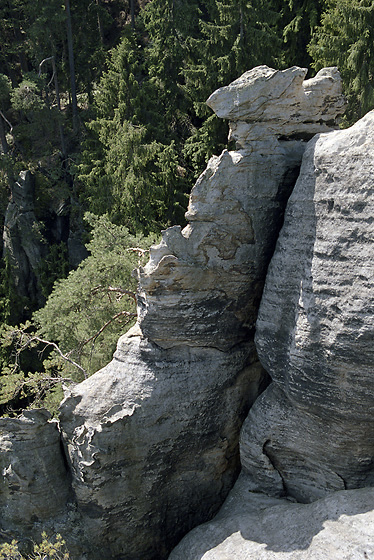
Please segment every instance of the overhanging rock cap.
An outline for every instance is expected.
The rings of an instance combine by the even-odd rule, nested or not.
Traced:
[[[259,122],[263,121],[285,123],[330,122],[344,113],[346,102],[342,92],[341,77],[336,67],[324,68],[312,79],[304,80],[307,73],[307,69],[295,66],[285,70],[276,70],[264,65],[253,68],[230,84],[217,90],[208,98],[207,103],[219,117],[232,121]]]

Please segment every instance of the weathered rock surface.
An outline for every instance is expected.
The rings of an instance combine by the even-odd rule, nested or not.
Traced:
[[[61,423],[73,478],[73,485],[86,530],[92,535],[92,544],[108,557],[123,558],[130,560],[164,558],[173,543],[191,527],[208,518],[218,509],[238,473],[238,434],[245,411],[260,391],[263,376],[253,345],[253,329],[267,266],[273,251],[284,209],[305,144],[301,141],[278,141],[281,127],[277,132],[212,159],[192,191],[187,217],[191,223],[182,230],[177,226],[164,231],[162,243],[151,250],[151,260],[139,274],[139,326],[120,340],[113,362],[73,390],[61,407]]]
[[[75,212],[75,218],[71,221],[71,202],[69,198],[63,200],[59,198],[51,199],[48,207],[43,209],[42,215],[37,210],[38,191],[35,187],[35,177],[30,171],[21,171],[17,180],[11,185],[11,198],[6,211],[3,232],[3,252],[9,261],[11,278],[13,289],[19,298],[17,309],[12,309],[12,321],[17,322],[30,315],[31,310],[36,306],[40,307],[45,303],[45,299],[40,280],[42,266],[49,253],[49,245],[64,243],[67,249],[67,255],[70,265],[76,267],[88,254],[82,241],[83,229],[80,223],[79,212]]]
[[[303,135],[310,136],[317,133],[331,130],[331,126],[339,115],[343,114],[345,109],[345,100],[341,92],[341,78],[336,67],[322,69],[313,79],[305,80],[307,69],[294,67],[282,71],[278,71],[266,66],[259,66],[248,71],[229,85],[218,90],[209,97],[207,103],[216,113],[220,118],[230,119],[231,135],[242,143],[251,139],[260,138],[265,134],[280,134],[284,136],[297,135]]]
[[[318,130],[326,130],[325,119],[321,117],[321,106],[326,108],[326,120],[330,121],[343,111],[344,99],[341,93],[341,80],[336,68],[324,69],[314,79],[302,82],[307,70],[295,67],[282,72],[261,66],[248,72],[229,86],[218,90],[207,101],[218,115],[232,120],[230,127],[239,143],[241,150],[230,152],[224,151],[219,158],[213,157],[191,193],[187,217],[190,222],[186,228],[175,227],[167,230],[160,245],[151,250],[151,259],[139,276],[139,320],[143,333],[164,348],[180,344],[212,346],[225,350],[248,337],[253,329],[267,268],[282,221],[285,204],[296,178],[305,143],[301,141],[284,140],[285,136],[304,130],[312,134]],[[249,118],[256,121],[257,132],[252,134],[247,131]],[[246,135],[238,134],[245,127]],[[327,97],[331,103],[326,107]]]
[[[82,547],[90,560],[162,560],[189,529],[213,516],[231,488],[239,471],[239,431],[247,411],[266,383],[266,376],[258,361],[253,340],[255,320],[267,269],[282,222],[285,205],[296,178],[306,143],[293,134],[307,135],[326,128],[325,120],[308,122],[289,119],[298,86],[304,104],[310,96],[314,112],[316,104],[315,93],[323,82],[327,82],[334,98],[328,120],[341,112],[343,101],[339,101],[340,79],[335,69],[328,69],[305,88],[298,69],[283,74],[262,66],[245,79],[248,90],[256,89],[258,79],[275,76],[268,81],[269,91],[273,91],[273,80],[288,84],[293,93],[285,120],[269,119],[270,107],[266,108],[266,119],[249,129],[250,122],[232,119],[231,130],[238,143],[238,149],[212,158],[192,191],[187,216],[190,224],[182,230],[179,226],[165,230],[161,244],[152,249],[149,263],[139,272],[138,325],[120,340],[113,362],[73,389],[61,405],[61,427],[79,520],[76,524],[81,533]],[[284,112],[287,105],[283,96]]]
[[[212,521],[197,528],[187,535],[170,555],[168,560],[354,560],[374,560],[374,488],[336,492],[311,504],[299,504],[250,492],[246,478],[241,476],[218,514]]]
[[[225,353],[212,348],[199,349],[183,346],[166,350],[143,338],[137,328],[121,337],[113,362],[99,372],[76,387],[61,406],[61,423],[69,457],[74,489],[83,518],[83,526],[93,548],[90,558],[125,558],[131,560],[164,558],[170,548],[190,528],[213,515],[227,494],[239,470],[238,451],[238,434],[249,405],[257,395],[263,372],[257,361],[253,363],[254,347],[245,343],[233,351]]]
[[[47,253],[46,245],[42,241],[38,226],[40,226],[36,218],[34,210],[34,196],[35,188],[33,174],[29,171],[23,171],[12,187],[12,199],[9,204],[6,213],[3,234],[4,253],[9,259],[12,272],[12,279],[17,294],[26,300],[42,305],[43,300],[38,283],[38,276],[37,272],[43,259]]]
[[[372,412],[374,396],[374,254],[373,250],[374,182],[374,111],[348,129],[320,135],[310,142],[305,153],[299,179],[289,200],[284,224],[268,274],[257,323],[256,343],[261,361],[274,381],[252,408],[243,428],[241,439],[241,453],[243,469],[253,480],[253,489],[280,495],[285,492],[300,501],[314,500],[333,490],[374,485],[374,418]]]
[[[25,411],[20,418],[0,418],[0,526],[2,534],[13,536],[20,533],[19,529],[22,528],[21,539],[31,535],[35,536],[35,526],[40,526],[41,532],[51,518],[65,512],[70,490],[70,484],[67,471],[60,448],[60,435],[56,422],[50,421],[50,414],[46,411],[40,410]]]

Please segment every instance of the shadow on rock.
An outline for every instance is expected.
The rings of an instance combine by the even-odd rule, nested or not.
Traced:
[[[311,504],[301,504],[282,499],[272,498],[249,490],[248,477],[241,475],[218,515],[211,522],[200,526],[186,536],[170,555],[169,560],[252,560],[270,560],[274,559],[291,560],[301,560],[309,558],[329,560],[349,560],[374,557],[374,535],[372,529],[374,521],[374,488],[335,492]]]

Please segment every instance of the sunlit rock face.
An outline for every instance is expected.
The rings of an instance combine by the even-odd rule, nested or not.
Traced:
[[[183,230],[178,226],[165,230],[161,244],[151,249],[150,262],[139,271],[138,326],[120,340],[113,362],[73,390],[61,407],[61,422],[78,504],[95,545],[109,557],[131,560],[164,558],[180,537],[194,525],[213,517],[239,473],[238,436],[245,413],[263,388],[264,376],[253,345],[253,333],[266,272],[282,222],[285,205],[297,175],[306,141],[285,136],[281,125],[269,128],[256,108],[256,118],[263,134],[240,138],[239,149],[214,156],[192,190],[187,216],[189,223]],[[261,67],[244,77],[248,90],[257,89],[266,76],[269,93],[279,81],[286,83],[308,103],[303,82],[304,70],[278,72]],[[340,91],[340,79],[335,69],[326,70],[327,83]],[[339,113],[343,105],[342,97],[336,93],[335,115]],[[247,122],[233,120],[230,126],[237,131]],[[320,127],[325,130],[325,124],[312,122],[310,134]]]
[[[310,141],[305,151],[298,181],[288,202],[284,222],[268,272],[257,321],[255,341],[261,362],[272,377],[272,382],[256,401],[243,425],[240,438],[241,474],[224,505],[213,520],[197,528],[186,536],[171,554],[169,560],[225,560],[230,557],[239,560],[301,560],[315,558],[348,560],[374,557],[374,422],[373,413],[374,391],[374,245],[374,111],[348,129],[319,135]]]
[[[210,522],[198,527],[187,535],[170,555],[169,560],[309,560],[350,560],[371,559],[374,555],[374,488],[369,488],[336,492],[310,504],[293,503],[285,499],[275,498],[249,491],[247,478],[241,476],[218,515]]]
[[[212,346],[225,350],[252,335],[266,271],[282,221],[285,204],[296,179],[305,143],[299,139],[300,134],[309,137],[316,132],[330,130],[331,122],[344,111],[345,102],[341,92],[341,80],[336,68],[323,69],[314,79],[303,81],[307,70],[296,67],[283,71],[274,70],[266,66],[260,66],[249,71],[231,84],[214,92],[207,102],[220,117],[230,119],[230,135],[237,141],[238,149],[230,152],[224,151],[220,157],[213,157],[192,190],[187,215],[189,223],[182,231],[180,227],[165,230],[161,244],[152,249],[150,263],[139,273],[139,320],[143,333],[164,348],[182,344]]]
[[[311,141],[304,155],[300,176],[288,204],[284,224],[268,274],[257,323],[256,343],[261,361],[274,382],[253,407],[242,431],[242,465],[254,482],[252,487],[279,494],[285,492],[302,501],[311,501],[331,491],[374,484],[374,418],[372,412],[374,396],[374,295],[373,291],[374,271],[373,235],[374,197],[374,111],[348,129],[320,135]]]

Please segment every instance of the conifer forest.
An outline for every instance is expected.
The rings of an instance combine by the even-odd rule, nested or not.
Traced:
[[[0,212],[2,237],[0,271],[0,415],[17,415],[23,408],[42,406],[55,412],[63,394],[62,385],[83,380],[110,360],[118,338],[134,321],[136,281],[131,271],[148,260],[148,247],[157,241],[160,230],[175,224],[183,225],[189,192],[210,157],[227,147],[228,128],[204,103],[212,92],[258,64],[283,69],[296,65],[309,69],[308,78],[325,66],[337,66],[342,76],[348,110],[340,126],[349,126],[374,107],[374,0],[0,0]]]

